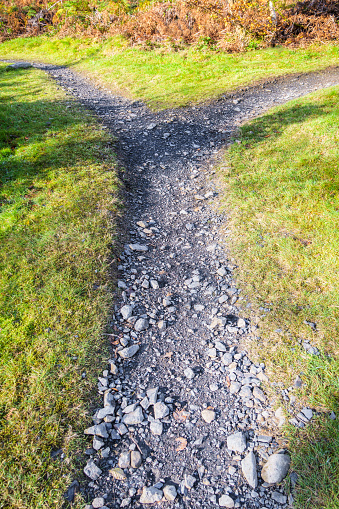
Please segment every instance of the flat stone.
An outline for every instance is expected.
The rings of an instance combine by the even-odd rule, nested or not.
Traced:
[[[157,388],[152,388],[147,390],[146,393],[149,400],[150,405],[154,405],[156,403],[159,389],[159,387],[155,387]]]
[[[230,394],[233,395],[238,393],[241,388],[241,384],[238,382],[231,382],[230,387]]]
[[[154,487],[146,487],[146,485],[143,489],[140,499],[140,503],[145,504],[151,504],[162,501],[163,496],[163,492],[160,490]]]
[[[202,419],[207,423],[211,423],[215,418],[215,411],[211,409],[206,409],[202,411],[201,414]]]
[[[122,420],[123,423],[127,425],[136,425],[141,423],[144,419],[142,408],[139,405],[134,411],[130,413],[125,415]]]
[[[253,393],[254,398],[255,398],[264,403],[266,402],[266,397],[264,393],[260,388],[254,386]]]
[[[133,403],[133,404],[127,406],[121,411],[125,414],[131,413],[132,412],[136,410],[134,409],[136,409],[138,405],[137,403]]]
[[[102,472],[102,470],[95,464],[93,460],[89,460],[85,467],[84,468],[84,472],[90,479],[94,480],[94,481],[98,479]]]
[[[98,509],[102,508],[105,504],[105,501],[103,497],[96,497],[92,502],[92,506],[94,509]]]
[[[149,327],[149,323],[147,319],[143,318],[139,318],[135,323],[134,328],[137,332],[140,332],[147,329]]]
[[[175,486],[171,485],[165,485],[163,489],[163,492],[164,496],[167,501],[174,501],[177,496],[177,492]]]
[[[285,478],[288,472],[290,465],[291,460],[289,454],[274,454],[269,457],[267,462],[262,469],[261,476],[264,481],[270,484],[274,484],[279,483]]]
[[[150,282],[152,288],[155,289],[159,289],[159,285],[158,281],[157,281],[153,279],[151,279]]]
[[[119,457],[118,464],[119,467],[123,469],[131,467],[130,466],[130,452],[128,451],[126,452],[122,452]]]
[[[99,419],[103,419],[108,415],[115,415],[115,407],[111,405],[108,405],[103,408],[99,410],[96,416]]]
[[[242,453],[246,450],[247,444],[245,436],[242,432],[237,432],[227,437],[227,448],[232,451],[240,453]]]
[[[169,415],[169,408],[162,402],[157,402],[154,406],[154,418],[157,420],[161,419]]]
[[[22,68],[25,69],[33,67],[32,64],[24,62],[19,62],[12,64],[7,67],[14,69],[18,69]]]
[[[127,433],[128,431],[128,430],[124,423],[118,423],[114,426],[115,428],[119,434],[119,435],[123,435]],[[113,429],[112,432],[113,434]],[[112,437],[113,439],[113,436]]]
[[[124,305],[120,310],[120,312],[124,319],[125,320],[129,319],[132,315],[133,311],[133,306],[129,305]]]
[[[254,454],[251,450],[245,457],[241,462],[242,472],[246,480],[251,487],[255,489],[257,487],[258,483],[257,474],[256,459]]]
[[[226,276],[227,275],[227,271],[224,267],[220,267],[217,271],[217,274],[222,277]]]
[[[140,348],[139,345],[135,344],[118,351],[118,354],[124,359],[128,359],[132,357],[137,353]]]
[[[215,346],[217,350],[222,352],[226,352],[226,346],[224,345],[225,344],[219,341],[216,341],[215,344]],[[229,361],[232,362],[232,361],[233,360]]]
[[[219,506],[222,507],[230,508],[234,508],[234,500],[229,496],[224,494],[224,495],[221,496],[219,500]]]
[[[272,493],[271,498],[276,502],[280,504],[286,504],[287,502],[287,497],[280,493],[280,492],[275,491],[273,492]]]
[[[135,469],[139,468],[141,466],[142,462],[142,457],[139,451],[135,450],[133,451],[131,451],[130,458],[131,467]]]
[[[129,244],[129,248],[133,251],[142,252],[146,252],[148,251],[148,247],[146,245],[136,244]]]
[[[95,425],[89,428],[85,429],[84,433],[90,435],[96,435],[103,438],[108,438],[108,435],[106,425],[105,423],[100,423],[102,424]]]
[[[159,421],[152,421],[150,424],[150,430],[153,435],[157,435],[158,436],[162,435],[163,431],[163,424]]]
[[[313,412],[312,409],[305,407],[301,411],[304,416],[305,416],[307,420],[311,420],[313,416]]]

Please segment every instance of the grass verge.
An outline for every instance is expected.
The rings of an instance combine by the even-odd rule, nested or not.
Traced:
[[[164,48],[148,51],[139,47],[127,47],[127,42],[120,38],[113,38],[103,41],[95,41],[88,39],[76,39],[69,37],[61,39],[42,36],[30,38],[17,38],[0,44],[0,58],[25,59],[70,66],[76,70],[83,72],[106,87],[123,93],[132,98],[145,100],[153,109],[177,107],[217,97],[240,86],[250,85],[265,78],[293,73],[314,71],[326,68],[332,65],[338,65],[339,45],[327,44],[292,50],[285,47],[277,47],[237,54],[219,53],[208,49],[198,50],[193,47],[179,51],[174,51]]]
[[[72,473],[79,465],[79,451],[83,450],[82,432],[88,421],[88,408],[96,377],[108,352],[100,336],[110,304],[108,268],[115,218],[118,211],[117,191],[118,183],[109,137],[91,116],[61,90],[40,70],[8,69],[0,63],[0,236],[1,240],[0,271],[0,506],[14,508],[60,508],[63,503],[62,494],[72,479]]]
[[[298,393],[300,397],[315,409],[335,411],[339,417],[339,290],[339,138],[339,87],[334,87],[288,103],[243,126],[238,140],[227,153],[227,167],[221,170],[226,186],[225,206],[230,210],[232,229],[232,251],[239,267],[237,274],[245,299],[252,303],[253,315],[259,318],[258,336],[252,347],[269,368],[275,380],[280,381],[281,388],[292,386],[298,374],[304,382]],[[300,483],[295,507],[305,509],[317,507],[330,509],[339,508],[339,419],[332,422],[321,417],[306,431],[290,431],[294,467],[298,470]],[[310,346],[316,347],[319,352],[312,353]],[[286,405],[287,412],[294,409]]]

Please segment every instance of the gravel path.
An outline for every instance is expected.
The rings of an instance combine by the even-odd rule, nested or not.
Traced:
[[[211,103],[192,107],[153,113],[145,105],[101,90],[69,70],[40,64],[63,87],[92,109],[117,138],[116,149],[121,164],[125,167],[126,199],[127,207],[124,219],[125,236],[118,269],[120,293],[111,325],[112,359],[107,369],[99,377],[98,388],[103,397],[103,406],[94,413],[93,426],[85,432],[93,438],[93,446],[86,451],[88,458],[85,472],[90,481],[82,490],[93,508],[153,507],[200,508],[226,507],[274,509],[290,507],[293,499],[285,493],[280,482],[289,469],[289,458],[279,443],[279,427],[285,419],[281,411],[275,413],[259,384],[267,380],[264,364],[253,364],[239,344],[251,325],[241,318],[241,296],[232,277],[233,264],[222,246],[220,228],[227,237],[226,218],[216,211],[218,190],[211,177],[217,156],[241,123],[260,114],[270,107],[319,89],[339,84],[339,69],[278,79],[253,87],[243,89]],[[302,427],[313,415],[309,408],[295,422]]]

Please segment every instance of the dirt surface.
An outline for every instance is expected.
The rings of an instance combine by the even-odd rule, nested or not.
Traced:
[[[86,473],[90,481],[81,488],[90,507],[148,507],[147,500],[154,500],[156,507],[195,508],[228,507],[274,509],[288,507],[294,502],[284,491],[282,484],[266,484],[260,476],[262,467],[274,452],[285,453],[272,431],[285,417],[276,415],[259,384],[267,379],[264,365],[254,364],[238,344],[252,326],[241,318],[242,298],[232,277],[233,264],[222,246],[220,228],[227,237],[227,218],[217,212],[218,189],[213,181],[213,169],[219,156],[241,123],[260,114],[272,106],[339,83],[339,69],[278,79],[235,92],[208,104],[154,113],[137,100],[133,102],[100,89],[68,69],[36,64],[97,115],[117,139],[115,150],[125,171],[123,178],[126,184],[125,238],[119,266],[119,291],[111,324],[112,362],[99,378],[98,391],[105,396],[101,415],[96,411],[93,421],[98,427],[87,430],[97,451],[89,444]],[[304,418],[295,421],[302,427],[311,417],[312,411],[306,408]],[[134,451],[133,461],[141,460],[141,467],[131,468],[129,451]],[[230,438],[235,433],[242,433],[234,438],[236,444],[234,450]],[[132,353],[134,344],[136,352],[128,359],[121,358]]]

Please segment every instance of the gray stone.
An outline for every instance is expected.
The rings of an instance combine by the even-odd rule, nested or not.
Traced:
[[[270,484],[280,483],[286,476],[288,472],[290,465],[290,456],[287,454],[274,454],[269,457],[267,462],[262,469],[261,476],[264,481]]]
[[[159,387],[155,387],[157,388],[152,388],[147,390],[146,393],[150,403],[150,405],[154,405],[156,403],[159,389]]]
[[[140,347],[136,344],[130,346],[118,351],[118,354],[124,359],[128,359],[134,356],[138,351]]]
[[[119,435],[123,435],[127,433],[128,431],[128,430],[124,423],[118,423],[114,426],[117,431],[118,431]],[[113,435],[112,438],[114,438]],[[113,433],[113,430],[112,431]]]
[[[128,320],[132,315],[133,311],[133,306],[131,305],[124,305],[120,310],[121,315],[123,316],[124,320]]]
[[[230,387],[230,394],[233,395],[238,393],[241,387],[241,384],[238,382],[231,382]]]
[[[274,501],[280,504],[286,504],[287,502],[287,497],[281,494],[280,492],[274,491],[271,496]]]
[[[90,435],[96,435],[103,438],[108,438],[108,435],[106,425],[105,423],[101,423],[93,426],[89,428],[85,429],[84,433]]]
[[[146,252],[148,251],[148,247],[146,245],[136,244],[129,244],[129,248],[133,251],[142,252]]]
[[[159,289],[159,285],[158,281],[157,281],[153,279],[152,280],[151,278],[150,283],[153,289]]]
[[[224,267],[220,267],[217,271],[217,274],[222,277],[226,276],[227,275],[227,271]]]
[[[165,497],[167,501],[174,501],[177,496],[177,492],[175,486],[171,485],[165,485],[163,489],[164,497]]]
[[[133,412],[137,407],[138,406],[137,403],[133,403],[133,404],[126,406],[123,410],[122,409],[123,413],[127,414]]]
[[[161,419],[169,415],[169,408],[162,402],[157,402],[154,406],[154,418],[157,420]]]
[[[99,410],[96,416],[99,419],[103,419],[108,415],[114,415],[115,413],[115,407],[111,405],[108,405],[103,408]]]
[[[102,470],[95,464],[93,460],[89,460],[84,469],[84,473],[90,478],[95,481],[96,480],[98,479],[102,472]]]
[[[111,361],[110,366],[110,370],[113,375],[117,375],[118,373],[118,368],[113,361],[112,363]]]
[[[242,472],[245,478],[248,483],[252,488],[256,488],[258,484],[257,474],[256,459],[254,454],[251,450],[245,457],[241,462]]]
[[[32,64],[24,62],[19,62],[12,64],[7,67],[14,69],[18,69],[22,68],[25,69],[33,67]]]
[[[224,495],[221,496],[219,500],[219,506],[222,507],[230,508],[234,508],[234,500],[229,496],[224,494]]]
[[[215,418],[215,411],[211,409],[206,409],[202,411],[201,414],[202,419],[207,423],[211,423]]]
[[[130,466],[130,452],[128,451],[126,452],[122,452],[119,457],[118,463],[119,467],[123,469],[131,467]]]
[[[139,318],[136,322],[134,326],[134,327],[137,332],[140,332],[147,329],[149,327],[149,323],[147,319],[143,318]]]
[[[188,474],[185,474],[184,477],[184,484],[187,489],[192,489],[197,479],[193,476]]]
[[[131,467],[136,469],[140,467],[142,463],[142,457],[139,451],[135,450],[130,452],[132,453],[130,454],[131,458],[130,459]]]
[[[217,350],[222,352],[226,352],[226,347],[222,342],[218,341],[216,341],[215,344],[215,346]]]
[[[93,442],[93,449],[94,449],[98,451],[99,450],[104,446],[104,442],[100,440],[95,436],[94,435]]]
[[[246,439],[243,433],[241,432],[237,432],[227,437],[227,448],[232,451],[240,453],[244,452],[247,446]]]
[[[153,435],[155,435],[160,436],[163,432],[163,424],[159,421],[152,421],[150,424],[150,430]]]
[[[127,425],[136,425],[141,423],[144,419],[142,409],[139,405],[134,411],[130,413],[125,415],[122,420],[123,423]]]
[[[266,397],[264,393],[260,388],[254,386],[253,393],[254,398],[255,398],[264,403],[266,402]]]
[[[92,506],[94,509],[98,509],[103,507],[105,505],[105,501],[103,497],[96,497],[92,502]]]
[[[143,489],[140,499],[140,503],[145,504],[151,504],[162,501],[163,495],[162,491],[152,486],[153,487],[146,487],[146,485]]]
[[[305,407],[301,411],[304,416],[305,416],[307,420],[311,420],[313,416],[313,412],[312,409]]]
[[[128,498],[124,498],[121,502],[120,506],[121,508],[128,507],[131,503],[132,500],[131,497],[126,497]]]

